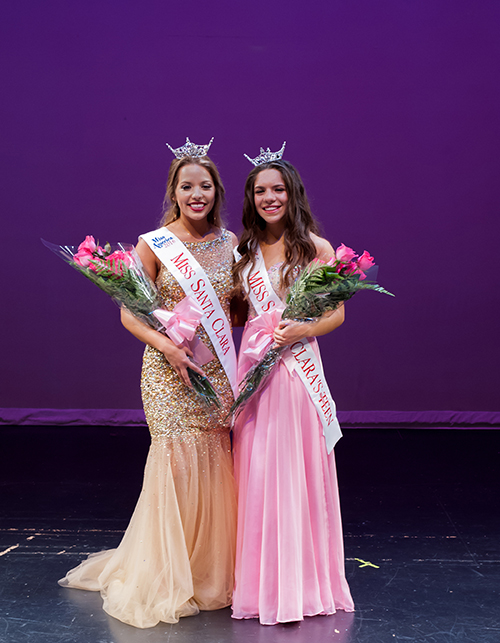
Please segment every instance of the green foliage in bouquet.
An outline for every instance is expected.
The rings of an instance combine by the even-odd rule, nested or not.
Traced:
[[[62,246],[49,243],[42,239],[42,243],[111,297],[119,306],[123,306],[135,316],[155,330],[162,332],[163,326],[152,313],[162,306],[157,289],[145,270],[138,254],[132,245],[120,243],[113,247],[108,242],[103,248],[90,235],[78,246]],[[186,369],[193,389],[208,407],[221,407],[219,398],[209,379],[190,368]]]
[[[313,261],[303,270],[297,279],[292,285],[286,300],[286,307],[281,318],[305,321],[319,317],[327,311],[333,311],[342,303],[352,297],[361,290],[370,290],[394,296],[381,286],[368,280],[361,280],[365,273],[358,273],[344,274],[338,271],[339,262],[333,265],[317,261]]]

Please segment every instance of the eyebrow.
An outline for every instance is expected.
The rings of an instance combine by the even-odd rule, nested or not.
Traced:
[[[193,184],[194,182],[190,180],[183,180],[179,182],[179,185],[189,184]],[[207,179],[208,180],[202,180],[200,184],[211,184],[215,183],[211,180]]]
[[[281,187],[286,187],[284,183],[277,183],[271,186],[272,188]],[[265,186],[262,186],[258,184],[254,184],[254,189],[265,189]]]

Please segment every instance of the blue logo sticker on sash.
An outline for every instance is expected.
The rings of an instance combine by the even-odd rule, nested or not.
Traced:
[[[152,241],[154,246],[159,249],[165,247],[172,245],[175,241],[173,237],[167,237],[163,235],[163,236],[153,238]]]

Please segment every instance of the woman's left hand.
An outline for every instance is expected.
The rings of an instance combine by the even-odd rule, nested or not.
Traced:
[[[300,322],[289,320],[282,320],[276,328],[275,328],[273,337],[275,344],[279,347],[290,345],[308,336],[309,324],[306,322]]]

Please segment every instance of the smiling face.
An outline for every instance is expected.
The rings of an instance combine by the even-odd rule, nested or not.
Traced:
[[[197,164],[189,164],[182,167],[179,172],[177,185],[175,189],[175,200],[179,208],[181,218],[184,217],[192,221],[199,221],[206,219],[213,207],[215,199],[215,186],[211,176],[207,169]]]
[[[287,210],[288,196],[283,178],[280,172],[275,169],[264,169],[256,177],[254,185],[254,202],[257,212],[268,225],[276,224],[282,221],[286,214]]]

